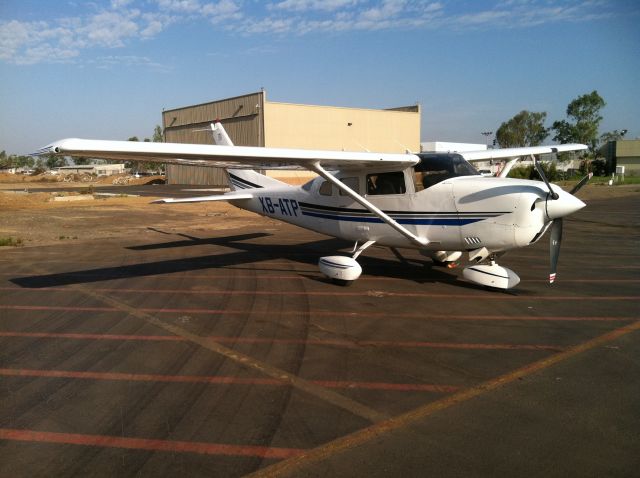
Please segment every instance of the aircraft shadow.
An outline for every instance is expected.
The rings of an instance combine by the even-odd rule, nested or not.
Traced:
[[[271,234],[263,233],[254,233],[223,237],[219,238],[200,238],[182,233],[169,233],[153,228],[147,228],[151,231],[174,236],[177,235],[185,238],[184,240],[167,242],[162,243],[133,246],[126,247],[128,250],[141,251],[191,246],[206,245],[221,245],[225,246],[229,243],[233,243],[248,240],[271,236]]]
[[[280,259],[286,259],[316,267],[320,256],[343,253],[348,254],[352,247],[352,243],[333,238],[293,245],[263,244],[244,241],[271,236],[266,233],[253,233],[223,237],[201,238],[181,234],[182,240],[126,247],[130,250],[145,251],[208,245],[224,246],[234,251],[195,257],[182,258],[58,273],[12,278],[11,282],[23,288],[40,288],[99,282],[104,281],[229,267]],[[433,266],[430,260],[405,259],[398,255],[390,254],[389,258],[370,257],[365,253],[358,259],[362,266],[364,275],[381,276],[415,281],[421,283],[442,282],[464,287],[472,284],[459,281],[456,276]],[[300,276],[322,281],[326,280],[303,271],[299,271]]]

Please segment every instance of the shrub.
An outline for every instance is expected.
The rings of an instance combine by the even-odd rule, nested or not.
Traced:
[[[533,165],[527,166],[520,166],[512,168],[507,177],[523,179],[541,180],[542,179]],[[556,163],[540,163],[547,178],[550,182],[560,179],[560,175],[556,167]]]
[[[16,247],[21,246],[23,245],[23,241],[20,237],[15,239],[12,237],[0,237],[0,246],[11,246]]]

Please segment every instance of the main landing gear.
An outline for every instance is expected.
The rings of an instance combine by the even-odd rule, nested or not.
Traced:
[[[520,281],[518,275],[510,269],[500,266],[495,262],[496,254],[490,252],[484,248],[470,252],[470,259],[478,262],[463,269],[463,278],[480,285],[501,289],[509,289],[517,285]],[[342,256],[329,256],[321,257],[318,264],[320,271],[333,282],[340,285],[347,286],[360,277],[362,269],[356,259],[363,251],[375,243],[375,241],[368,241],[358,248],[356,242],[352,257]],[[443,251],[443,255],[433,259],[444,259],[448,262],[457,260],[462,254]]]
[[[375,243],[375,241],[368,241],[358,248],[358,243],[355,244],[352,257],[340,256],[329,256],[321,257],[318,264],[320,271],[335,283],[344,286],[350,285],[354,281],[359,278],[362,272],[362,268],[356,260],[359,255],[366,249]]]

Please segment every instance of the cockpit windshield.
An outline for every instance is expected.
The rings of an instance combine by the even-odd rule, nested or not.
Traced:
[[[459,154],[445,153],[423,153],[418,155],[421,160],[414,168],[414,182],[416,191],[426,189],[447,179],[460,176],[472,176],[479,175],[479,172]]]

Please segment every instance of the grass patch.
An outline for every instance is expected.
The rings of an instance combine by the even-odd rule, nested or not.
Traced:
[[[640,184],[640,176],[634,176],[628,175],[623,178],[618,177],[613,180],[613,185],[623,185]],[[611,176],[595,176],[591,179],[590,183],[597,184],[607,184],[611,180]]]
[[[7,246],[18,247],[23,245],[23,241],[21,238],[5,237],[0,237],[0,247],[3,246]]]
[[[624,180],[619,177],[614,179],[612,186],[627,185],[635,185],[640,184],[640,176],[634,176],[625,176]],[[611,180],[611,176],[594,176],[587,184],[601,186],[608,185],[610,180]],[[558,184],[569,187],[575,185],[583,177],[579,176],[576,176],[570,179],[556,181]]]

